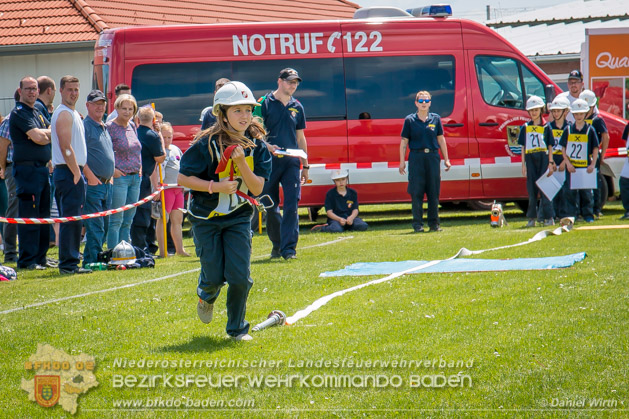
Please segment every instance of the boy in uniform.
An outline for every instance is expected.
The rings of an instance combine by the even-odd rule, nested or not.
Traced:
[[[540,211],[545,225],[554,225],[553,209],[551,201],[540,191],[535,182],[549,169],[549,175],[552,174],[554,167],[554,162],[552,154],[552,144],[547,145],[544,139],[544,130],[545,122],[542,116],[542,111],[545,105],[544,101],[539,96],[532,96],[527,100],[526,109],[532,119],[521,127],[518,142],[523,147],[522,172],[527,179],[527,189],[529,197],[529,203],[527,213],[528,222],[525,227],[534,227],[537,216],[538,195],[541,195]]]
[[[570,104],[567,98],[556,97],[549,107],[553,121],[548,122],[544,128],[544,140],[552,149],[553,164],[552,165],[554,170],[565,171],[565,164],[563,158],[562,149],[559,144],[562,134],[568,125],[566,118],[570,108]],[[563,206],[564,197],[563,199],[562,188],[552,200],[555,219],[564,217],[565,210]]]
[[[366,231],[368,227],[367,223],[357,216],[359,212],[357,194],[355,190],[347,187],[349,174],[347,170],[337,170],[332,173],[332,178],[336,187],[331,189],[326,193],[325,206],[328,218],[328,224],[314,226],[311,231],[318,231],[335,233],[345,231],[343,230]]]
[[[601,195],[600,190],[601,186],[600,181],[601,177],[600,172],[600,166],[604,159],[604,155],[609,145],[609,134],[604,119],[600,117],[596,109],[597,99],[595,93],[590,90],[585,90],[580,94],[579,98],[586,101],[590,108],[585,118],[586,122],[593,127],[599,140],[599,157],[596,163],[597,181],[597,188],[593,190],[593,213],[596,218],[600,218],[603,215],[601,211],[604,203],[601,200]]]
[[[586,189],[571,189],[570,180],[571,175],[578,169],[585,169],[589,174],[595,170],[599,147],[598,138],[593,128],[585,120],[586,113],[590,110],[587,102],[581,99],[576,99],[571,106],[571,112],[576,121],[569,125],[562,135],[560,142],[567,171],[564,189],[566,215],[576,219],[578,214],[577,204],[581,201],[581,211],[586,222],[593,223],[593,213],[592,190]]]

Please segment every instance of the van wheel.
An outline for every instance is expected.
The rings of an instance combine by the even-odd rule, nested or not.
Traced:
[[[490,211],[494,201],[492,200],[477,200],[475,201],[468,201],[467,204],[469,208],[473,210],[486,211]]]
[[[308,207],[307,209],[308,213],[308,217],[309,221],[314,222],[316,222],[318,215],[319,210],[323,207]]]

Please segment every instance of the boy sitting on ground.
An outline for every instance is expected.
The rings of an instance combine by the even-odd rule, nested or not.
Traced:
[[[313,227],[312,231],[332,232],[330,233],[342,232],[346,230],[363,231],[367,230],[368,224],[358,217],[359,208],[356,190],[347,187],[349,174],[347,170],[337,170],[332,173],[332,178],[336,186],[328,191],[326,195],[325,204],[328,220],[327,224],[318,225]]]

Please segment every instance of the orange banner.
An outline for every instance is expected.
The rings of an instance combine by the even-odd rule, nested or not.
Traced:
[[[589,77],[629,77],[629,40],[629,33],[623,34],[611,34],[607,35],[599,34],[590,34],[589,39]]]

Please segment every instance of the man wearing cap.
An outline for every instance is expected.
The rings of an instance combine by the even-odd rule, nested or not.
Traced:
[[[291,68],[285,68],[280,73],[277,81],[278,87],[274,92],[268,94],[261,105],[261,114],[268,132],[267,141],[267,148],[273,153],[272,172],[270,179],[265,183],[263,194],[268,194],[275,204],[267,213],[267,229],[268,235],[273,244],[271,258],[295,259],[299,232],[299,226],[297,210],[300,197],[300,185],[308,180],[308,173],[309,167],[307,158],[298,158],[279,155],[274,154],[279,149],[300,148],[307,154],[307,146],[304,130],[306,126],[306,120],[303,106],[293,95],[302,79],[298,75],[297,71]],[[279,187],[281,183],[284,197],[283,206],[283,215],[280,215],[279,204]],[[303,169],[300,177],[300,160],[303,165]]]
[[[86,201],[83,213],[88,214],[107,210],[111,208],[113,181],[113,176],[115,168],[115,160],[112,140],[103,122],[103,117],[106,110],[106,96],[99,90],[92,90],[88,96],[86,104],[88,114],[83,121],[87,151],[87,163],[84,168],[84,175],[87,181],[86,194]],[[102,246],[106,236],[106,224],[109,217],[96,217],[84,221],[86,232],[86,242],[84,250],[83,266],[97,262],[98,253],[102,251]]]
[[[18,201],[18,217],[23,218],[48,218],[50,214],[50,193],[49,172],[47,165],[51,157],[50,132],[49,126],[43,115],[34,107],[39,93],[37,80],[32,77],[28,76],[22,79],[19,84],[20,100],[11,113],[9,125],[10,135],[13,145],[13,171]],[[18,224],[19,253],[17,267],[38,270],[46,269],[46,254],[49,246],[50,230],[48,225],[42,224]]]
[[[79,96],[80,84],[78,78],[69,75],[63,77],[60,82],[60,91],[62,102],[52,115],[51,122],[52,161],[54,166],[53,179],[55,187],[55,196],[61,217],[82,215],[85,202],[85,180],[83,176],[83,169],[87,160],[87,153],[84,126],[80,114],[74,109]],[[59,230],[59,270],[61,274],[91,273],[90,269],[79,268],[82,222],[78,221],[61,223]]]
[[[368,224],[358,217],[359,207],[357,193],[354,189],[347,187],[349,175],[348,170],[334,170],[331,176],[335,184],[335,188],[330,189],[326,194],[325,205],[328,219],[327,224],[314,226],[311,231],[318,231],[334,233],[342,232],[346,230],[365,231],[368,229]]]
[[[564,97],[568,99],[571,104],[578,99],[584,87],[583,76],[580,70],[573,70],[569,73],[568,80],[568,91],[560,93],[557,97]],[[569,123],[574,123],[575,121],[574,116],[570,112],[565,119]]]

